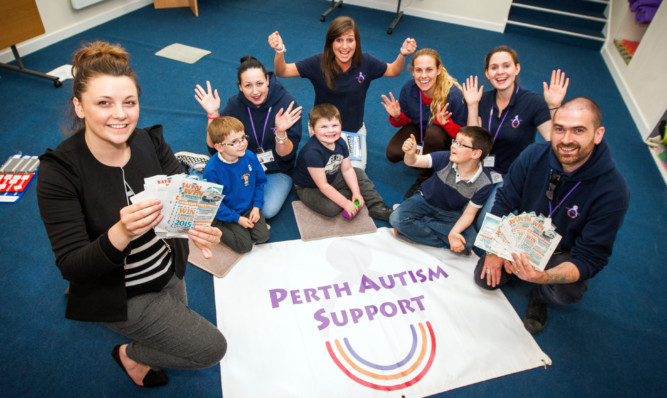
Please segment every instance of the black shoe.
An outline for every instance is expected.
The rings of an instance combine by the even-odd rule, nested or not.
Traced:
[[[411,186],[406,193],[403,198],[405,200],[406,200],[415,194],[415,193],[419,188],[422,182],[424,182],[419,179],[417,179]]]
[[[547,305],[543,303],[538,302],[531,298],[530,299],[523,321],[524,326],[533,336],[541,332],[545,327],[547,323]]]
[[[382,221],[389,222],[389,218],[393,210],[392,208],[383,203],[381,203],[373,206],[374,207],[369,207],[369,214],[371,218]]]
[[[167,384],[169,380],[167,374],[162,370],[154,370],[150,369],[143,379],[143,387],[155,387],[162,386]],[[114,360],[121,368],[126,374],[130,380],[134,383],[121,361],[119,352],[120,348],[120,345],[116,345],[113,349],[111,354]]]

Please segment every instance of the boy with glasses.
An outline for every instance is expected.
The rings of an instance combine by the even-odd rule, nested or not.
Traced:
[[[224,197],[212,225],[222,231],[221,242],[240,254],[251,251],[253,243],[265,243],[270,237],[269,228],[260,209],[264,201],[264,187],[267,179],[262,167],[255,154],[247,150],[248,144],[243,125],[238,119],[228,116],[213,119],[207,129],[207,133],[217,152],[208,162],[204,170],[203,178],[208,181],[223,185],[223,193]]]
[[[416,140],[413,134],[404,143],[401,149],[405,152],[404,161],[409,167],[434,168],[434,174],[422,183],[416,193],[397,207],[390,217],[390,223],[398,232],[417,242],[431,246],[448,248],[453,251],[469,254],[476,235],[476,230],[472,224],[478,211],[485,203],[491,191],[492,183],[489,171],[483,167],[482,161],[488,154],[492,145],[492,138],[488,131],[480,127],[468,126],[461,128],[451,146],[451,151],[440,151],[418,156]]]

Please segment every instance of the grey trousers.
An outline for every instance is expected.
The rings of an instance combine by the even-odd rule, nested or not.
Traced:
[[[104,323],[107,327],[133,340],[127,347],[127,356],[134,361],[147,365],[154,369],[170,368],[195,369],[213,366],[220,362],[227,349],[226,340],[217,327],[187,306],[187,298],[185,282],[174,275],[161,292],[143,294],[128,299],[128,319],[125,321]]]
[[[238,253],[246,253],[251,251],[254,243],[264,243],[270,239],[270,232],[267,225],[265,215],[260,211],[260,219],[256,222],[254,227],[250,229],[246,228],[235,222],[225,222],[215,219],[211,225],[221,230],[222,234],[221,239],[221,243],[223,243],[233,250]],[[241,215],[247,218],[253,209],[251,208]]]
[[[342,208],[336,204],[327,197],[317,188],[306,188],[295,185],[295,190],[300,200],[308,207],[316,212],[325,216],[332,217],[341,213]],[[383,199],[376,191],[373,183],[362,169],[354,167],[356,174],[361,194],[368,209],[383,203]],[[339,172],[337,176],[331,185],[340,193],[348,199],[351,199],[352,194],[343,177],[342,173]]]

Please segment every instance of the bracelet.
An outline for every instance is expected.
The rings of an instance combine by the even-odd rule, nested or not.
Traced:
[[[551,110],[555,110],[559,109],[560,106],[560,105],[553,108],[549,108],[550,112]]]
[[[207,118],[210,120],[213,120],[219,117],[220,117],[219,113],[216,113],[215,116],[211,116],[207,114]]]
[[[283,145],[285,144],[287,140],[287,135],[285,131],[285,135],[282,137],[281,137],[276,134],[276,139],[277,143]]]
[[[286,47],[283,43],[283,48],[280,50],[276,50],[276,53],[285,53],[286,51]]]

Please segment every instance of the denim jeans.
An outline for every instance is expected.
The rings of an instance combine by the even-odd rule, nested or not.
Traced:
[[[449,243],[448,236],[451,230],[462,214],[462,211],[455,211],[445,210],[432,205],[427,202],[421,193],[421,191],[417,191],[417,193],[405,201],[391,214],[389,222],[395,228],[402,234],[416,242],[435,247],[449,247]],[[476,230],[472,224],[462,234],[466,242],[464,247],[469,248],[473,246],[476,235]]]
[[[261,209],[265,217],[269,219],[275,216],[281,209],[293,185],[292,178],[284,173],[274,173],[272,174],[267,174],[267,182],[264,188],[264,203]]]

